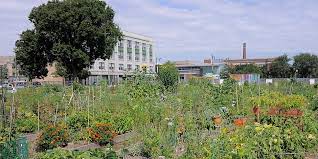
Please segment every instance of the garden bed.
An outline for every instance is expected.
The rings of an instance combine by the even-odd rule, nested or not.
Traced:
[[[105,85],[89,86],[58,87],[53,89],[48,87],[24,89],[16,93],[15,104],[20,106],[16,110],[16,115],[19,120],[15,124],[18,132],[34,132],[39,128],[42,133],[42,153],[50,152],[61,153],[65,150],[77,150],[85,152],[91,149],[108,148],[115,151],[121,157],[126,156],[142,156],[148,158],[157,158],[162,155],[168,158],[209,158],[217,156],[216,152],[219,151],[222,156],[232,157],[236,155],[243,158],[250,155],[254,158],[270,155],[277,158],[277,153],[302,153],[301,157],[305,157],[305,152],[309,152],[318,145],[318,132],[317,116],[314,108],[318,105],[317,89],[303,85],[295,86],[290,93],[290,85],[283,85],[278,87],[273,85],[238,85],[228,80],[222,85],[213,85],[203,80],[194,80],[186,84],[179,84],[176,89],[166,89],[157,79],[147,76],[139,76],[130,81],[126,81],[112,90]],[[290,117],[293,113],[285,113],[285,115],[278,111],[278,115],[268,115],[270,107],[282,107],[286,110],[299,108],[302,112],[300,117]],[[34,153],[37,134],[26,134],[30,144],[30,154]],[[275,144],[275,149],[271,149],[270,145]],[[67,146],[62,149],[55,149],[61,146]]]

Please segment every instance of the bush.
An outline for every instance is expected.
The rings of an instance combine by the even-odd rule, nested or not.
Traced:
[[[175,65],[176,64],[170,63],[172,62],[167,62],[159,67],[158,76],[158,77],[161,82],[165,87],[167,89],[175,89],[177,85],[179,78],[179,74],[178,70]]]
[[[17,129],[18,132],[25,133],[29,133],[34,132],[37,128],[37,116],[33,113],[28,111],[24,108],[23,110],[22,108],[23,113],[20,113],[19,111],[18,118],[15,122]]]
[[[63,90],[62,86],[58,85],[45,85],[44,88],[46,93],[63,92],[61,91]]]
[[[114,117],[114,121],[113,126],[115,131],[119,134],[123,134],[127,132],[132,130],[133,124],[133,118],[129,116],[125,115],[120,116]]]
[[[80,128],[86,127],[88,123],[88,117],[87,113],[83,112],[78,112],[74,113],[67,118],[67,123],[68,127],[74,131],[78,131],[82,129]]]
[[[34,117],[30,117],[32,118],[21,119],[17,119],[16,122],[17,131],[23,133],[31,133],[35,131],[36,131],[37,127],[37,119]]]
[[[46,151],[46,150],[55,148],[59,146],[66,146],[68,142],[69,134],[66,126],[62,124],[60,125],[55,125],[57,126],[51,125],[50,125],[44,129],[42,133],[40,135],[37,140],[37,151]]]
[[[135,74],[132,79],[127,81],[127,82],[119,88],[123,90],[124,93],[128,95],[128,97],[132,98],[132,100],[139,99],[143,99],[147,98],[156,99],[159,97],[160,93],[161,86],[159,82],[152,76],[151,76],[144,74]]]
[[[111,142],[113,138],[116,134],[111,130],[112,126],[111,124],[105,123],[98,123],[96,124],[95,124],[90,128],[88,130],[91,141],[96,142],[100,145],[105,145]]]

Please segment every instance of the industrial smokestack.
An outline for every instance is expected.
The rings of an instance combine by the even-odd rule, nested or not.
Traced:
[[[246,43],[243,43],[243,59],[244,59],[248,58],[246,56],[247,52],[246,47]]]

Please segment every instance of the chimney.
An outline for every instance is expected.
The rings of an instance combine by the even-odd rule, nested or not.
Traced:
[[[246,56],[247,51],[246,48],[246,43],[243,43],[243,59],[244,59],[248,58]]]

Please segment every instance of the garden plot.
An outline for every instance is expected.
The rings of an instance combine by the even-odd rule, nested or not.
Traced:
[[[19,91],[12,100],[6,103],[8,108],[12,105],[16,107],[16,111],[13,117],[12,127],[16,132],[12,137],[27,133],[40,133],[31,142],[35,144],[36,152],[33,158],[48,158],[60,155],[69,155],[71,159],[81,155],[89,155],[106,157],[111,156],[133,158],[157,158],[161,157],[170,158],[302,158],[316,156],[318,131],[317,112],[318,104],[317,89],[313,86],[295,83],[281,83],[277,85],[239,85],[228,79],[221,85],[213,85],[204,80],[194,80],[186,84],[180,84],[174,89],[167,90],[153,77],[140,75],[131,80],[126,81],[114,88],[109,88],[105,83],[97,86],[83,86],[75,84],[70,87],[47,86],[38,88],[30,88]],[[71,151],[89,144],[94,145],[95,150]],[[7,138],[3,132],[2,142]]]

